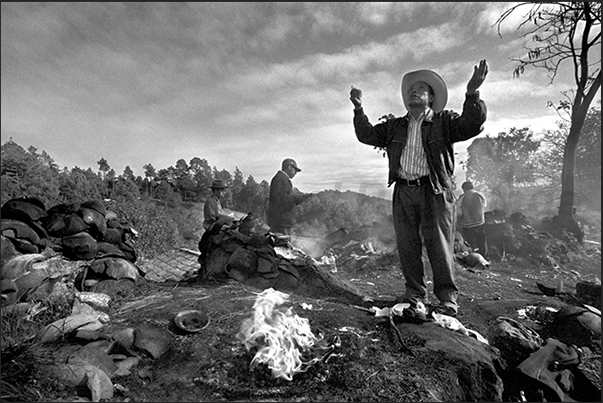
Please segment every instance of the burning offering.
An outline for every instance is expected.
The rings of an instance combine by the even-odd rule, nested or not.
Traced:
[[[307,371],[309,367],[329,356],[335,346],[328,346],[322,336],[317,337],[312,333],[308,319],[300,317],[289,307],[281,307],[289,298],[288,294],[269,288],[258,294],[254,306],[254,312],[253,317],[244,320],[236,337],[242,341],[247,351],[257,348],[256,353],[250,364],[251,371],[260,364],[265,364],[271,369],[273,377],[291,381],[294,374]]]

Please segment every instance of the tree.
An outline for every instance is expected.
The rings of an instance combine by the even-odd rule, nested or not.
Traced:
[[[130,167],[131,166],[127,165],[124,170],[122,176],[124,179],[129,180],[134,182],[135,180],[135,175],[133,171]]]
[[[600,212],[601,190],[601,110],[599,105],[590,109],[586,117],[576,152],[576,164],[575,168],[577,204],[581,204]],[[558,130],[549,131],[543,140],[541,150],[538,157],[539,165],[537,172],[541,183],[545,184],[547,192],[553,191],[559,193],[564,147],[569,130],[569,123],[563,120],[558,123]]]
[[[61,176],[61,185],[60,190],[61,202],[66,203],[82,202],[89,200],[100,200],[102,196],[101,193],[101,189],[104,189],[104,183],[89,167],[88,170],[84,170],[76,166],[69,172],[64,172]]]
[[[113,188],[112,193],[112,199],[123,201],[132,201],[137,200],[140,196],[140,191],[134,180],[124,175],[115,179]]]
[[[166,207],[175,207],[182,201],[180,195],[176,192],[174,190],[170,184],[166,181],[160,181],[155,191],[156,198],[164,202]]]
[[[559,224],[574,233],[580,241],[584,233],[577,225],[574,217],[575,177],[575,154],[586,115],[593,100],[601,85],[600,63],[601,33],[600,29],[601,19],[601,4],[597,2],[557,2],[553,3],[519,3],[506,10],[495,23],[499,29],[502,23],[517,10],[530,5],[529,13],[525,14],[518,28],[527,28],[527,32],[522,36],[533,39],[527,47],[527,57],[512,59],[518,63],[513,72],[514,78],[522,75],[528,65],[549,71],[552,84],[563,62],[570,60],[573,64],[574,79],[576,86],[572,92],[573,98],[567,96],[567,101],[561,101],[556,110],[567,112],[570,116],[570,126],[564,150],[561,180],[561,194],[558,212]]]
[[[51,205],[55,203],[59,200],[59,192],[60,184],[58,167],[46,152],[39,153],[35,147],[30,146],[27,151],[11,139],[1,147],[1,156],[0,160],[1,166],[1,195],[2,203],[11,198],[23,196],[30,196],[37,197],[46,204]]]
[[[197,157],[190,159],[189,170],[192,174],[192,178],[195,183],[195,188],[197,201],[201,201],[205,199],[205,194],[211,185],[212,179],[212,170],[207,160]]]
[[[479,188],[486,189],[496,198],[500,201],[500,207],[508,212],[516,208],[512,195],[515,188],[529,186],[535,182],[535,156],[541,142],[533,140],[533,132],[527,128],[510,128],[509,133],[503,132],[499,133],[497,137],[493,138],[489,136],[473,140],[467,151],[468,155],[466,165],[467,172],[465,176]]]
[[[233,198],[233,207],[234,209],[245,213],[252,212],[261,217],[265,217],[266,211],[265,209],[266,205],[266,200],[269,195],[269,188],[263,187],[259,184],[257,182],[252,175],[249,175],[246,182],[237,193],[235,198]]]
[[[145,177],[143,181],[144,186],[147,197],[153,197],[153,190],[157,183],[155,179],[157,175],[156,171],[154,167],[151,163],[149,163],[143,166]]]
[[[245,183],[243,174],[241,170],[236,166],[234,172],[234,174],[232,178],[232,182],[229,188],[231,195],[232,199],[232,203],[235,209],[236,209],[239,204],[241,199],[240,195],[244,187]]]
[[[117,177],[116,173],[115,173],[114,169],[111,168],[106,172],[104,181],[107,189],[103,196],[105,198],[111,198],[115,181]]]
[[[106,179],[106,176],[109,171],[111,168],[108,163],[108,162],[105,158],[101,157],[101,158],[97,163],[99,166],[99,170],[101,173],[101,177],[103,180]]]

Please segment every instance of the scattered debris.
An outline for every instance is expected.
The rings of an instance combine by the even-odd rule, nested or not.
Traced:
[[[210,320],[208,316],[204,313],[198,310],[186,310],[178,313],[174,318],[174,323],[178,328],[187,332],[195,333],[200,331],[206,328],[209,324]]]

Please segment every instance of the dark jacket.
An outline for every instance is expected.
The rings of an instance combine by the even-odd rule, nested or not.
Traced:
[[[285,227],[289,227],[293,226],[293,208],[302,201],[300,195],[293,194],[293,186],[291,180],[284,171],[278,171],[272,179],[270,185],[270,193],[268,210],[267,215],[267,219],[268,225],[272,228]]]
[[[445,110],[434,114],[431,119],[426,118],[422,124],[422,138],[430,169],[430,181],[435,194],[441,194],[445,189],[452,190],[451,177],[454,171],[454,158],[453,143],[467,140],[479,135],[483,128],[487,113],[485,102],[479,98],[479,93],[466,95],[462,115],[450,110]],[[354,126],[357,137],[360,142],[377,147],[386,148],[389,161],[389,168],[388,187],[396,181],[398,168],[400,167],[400,157],[407,142],[409,117],[407,115],[380,123],[373,126],[369,121],[363,110],[354,110]]]

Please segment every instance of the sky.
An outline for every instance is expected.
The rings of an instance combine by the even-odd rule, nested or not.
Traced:
[[[511,128],[529,127],[534,133],[555,129],[560,118],[546,102],[563,100],[561,92],[575,88],[571,71],[563,68],[552,84],[546,70],[528,67],[520,78],[513,78],[514,58],[524,56],[526,39],[517,28],[526,9],[515,13],[498,31],[495,21],[514,3],[412,2],[379,3],[252,3],[9,3],[1,3],[1,144],[11,139],[26,149],[31,146],[48,153],[59,167],[99,170],[97,161],[104,157],[118,175],[128,166],[144,178],[144,165],[150,164],[157,170],[176,165],[177,160],[206,159],[210,166],[233,173],[237,168],[258,182],[271,180],[285,158],[294,158],[302,170],[292,181],[301,192],[317,192],[328,189],[349,190],[389,199],[392,188],[387,188],[387,159],[371,146],[359,143],[353,129],[353,106],[348,97],[352,85],[362,90],[364,111],[374,125],[385,114],[405,115],[400,92],[401,76],[416,69],[433,69],[445,79],[449,95],[446,108],[461,113],[467,83],[480,59],[486,59],[490,70],[480,92],[489,112],[481,137],[494,136]],[[463,160],[471,140],[455,144],[457,184],[464,180]]]

